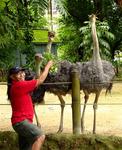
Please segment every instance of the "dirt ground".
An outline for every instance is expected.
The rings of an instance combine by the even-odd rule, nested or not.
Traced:
[[[111,95],[110,94],[106,96],[105,95],[105,91],[103,90],[100,96],[98,105],[97,114],[97,123],[96,132],[99,134],[111,135],[122,136],[122,87],[122,83],[114,83],[114,84]],[[47,93],[46,92],[45,103],[46,104],[36,106],[36,110],[38,114],[43,130],[47,133],[53,133],[57,132],[59,124],[60,118],[60,104],[58,99],[55,95]],[[8,101],[7,102],[6,89],[6,85],[0,85],[0,131],[11,130],[13,130],[11,126],[10,117],[11,119],[11,108]],[[72,116],[71,101],[71,97],[72,96],[68,95],[64,97],[66,104],[64,112],[64,133],[72,133]],[[87,105],[85,117],[85,132],[87,133],[92,132],[93,120],[93,108],[92,103],[93,105],[94,96],[95,95],[91,94],[88,105]],[[83,94],[81,90],[81,110],[82,112],[83,104]]]

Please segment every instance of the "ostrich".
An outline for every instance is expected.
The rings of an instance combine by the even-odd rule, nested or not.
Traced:
[[[103,88],[109,89],[112,87],[112,83],[111,83],[115,75],[114,68],[110,62],[103,60],[102,61],[99,52],[99,45],[97,36],[96,32],[96,28],[95,24],[96,20],[96,16],[92,14],[90,18],[92,26],[92,30],[93,46],[94,46],[93,51],[93,56],[91,60],[91,61],[86,62],[82,63],[78,62],[75,64],[73,64],[67,61],[63,61],[59,63],[58,69],[57,73],[54,74],[50,73],[45,81],[45,83],[65,82],[71,82],[70,75],[73,67],[75,67],[78,69],[80,76],[80,87],[83,91],[85,95],[84,98],[85,100],[82,114],[81,119],[81,131],[84,132],[84,118],[86,105],[89,97],[90,92],[91,93],[95,93],[95,98],[93,106],[94,111],[93,130],[94,135],[96,131],[96,111],[97,107],[98,99]],[[60,123],[58,132],[62,132],[63,130],[63,115],[65,104],[65,102],[63,98],[66,94],[70,93],[71,89],[71,85],[70,84],[66,85],[58,85],[52,84],[50,85],[42,85],[36,90],[34,92],[32,96],[33,97],[33,101],[37,103],[41,103],[39,102],[44,99],[45,92],[49,92],[54,94],[57,95],[60,101],[61,105],[61,112]]]
[[[54,84],[41,85],[33,92],[32,97],[33,103],[34,103],[38,104],[44,100],[45,92],[49,92],[55,94],[57,97],[58,95],[59,100],[61,104],[61,112],[60,123],[59,127],[58,132],[62,132],[63,130],[63,115],[65,104],[65,100],[64,102],[63,96],[64,96],[69,93],[70,93],[71,89],[71,84],[63,84],[65,85],[58,84],[60,85],[55,84],[55,82],[71,82],[70,75],[71,73],[72,63],[71,63],[67,61],[63,61],[59,63],[58,64],[58,69],[56,73],[49,73],[44,83],[54,83]],[[38,118],[36,118],[37,120],[38,125],[39,123]]]
[[[95,93],[95,99],[93,105],[94,114],[93,125],[93,134],[97,133],[96,132],[96,112],[98,100],[101,92],[103,88],[109,89],[112,85],[112,83],[111,83],[115,75],[115,73],[114,68],[110,62],[106,61],[101,59],[99,51],[99,44],[97,35],[96,31],[96,27],[95,23],[96,21],[96,17],[93,13],[90,17],[91,25],[91,31],[93,42],[93,55],[91,60],[87,62],[80,64],[82,69],[80,73],[81,77],[80,78],[81,88],[83,91],[85,95],[84,98],[85,100],[82,114],[81,119],[81,131],[84,132],[84,118],[86,105],[88,101],[90,92],[91,93]]]
[[[47,52],[51,52],[52,44],[55,36],[55,32],[53,31],[48,31],[48,42],[46,48],[45,52],[46,51]]]

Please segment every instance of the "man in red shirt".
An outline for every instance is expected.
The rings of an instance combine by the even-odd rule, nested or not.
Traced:
[[[44,71],[41,74],[39,78],[35,80],[25,81],[25,73],[23,69],[18,67],[11,68],[9,71],[8,78],[8,98],[10,101],[12,109],[12,117],[11,119],[12,125],[14,129],[18,134],[19,138],[19,149],[22,150],[40,150],[45,138],[45,136],[42,130],[35,125],[33,123],[34,110],[32,100],[30,94],[32,91],[42,83],[43,83],[46,78],[48,74],[49,70],[53,63],[52,61],[49,61],[45,67]]]

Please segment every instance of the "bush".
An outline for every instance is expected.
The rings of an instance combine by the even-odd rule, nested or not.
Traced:
[[[122,137],[110,136],[97,135],[89,134],[74,135],[70,134],[48,134],[47,136],[46,134],[46,139],[43,146],[42,150],[122,150]],[[7,132],[0,132],[0,150],[18,150],[17,136],[15,132],[5,131]]]

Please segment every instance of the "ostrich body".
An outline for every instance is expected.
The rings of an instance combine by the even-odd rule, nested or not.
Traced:
[[[113,79],[115,75],[114,68],[110,62],[106,61],[101,59],[99,51],[99,44],[97,35],[96,30],[95,21],[96,23],[96,17],[95,15],[91,15],[91,19],[90,17],[91,22],[92,32],[91,31],[93,42],[93,55],[91,61],[90,61],[83,63],[81,68],[82,68],[80,75],[81,75],[80,80],[81,84],[81,88],[83,91],[85,95],[84,98],[85,100],[82,114],[81,119],[81,129],[83,133],[84,131],[84,118],[86,105],[88,101],[90,92],[91,93],[95,93],[95,98],[93,106],[94,113],[93,128],[93,132],[95,135],[96,129],[96,112],[98,100],[101,92],[103,88],[109,89],[111,86],[112,79]]]

